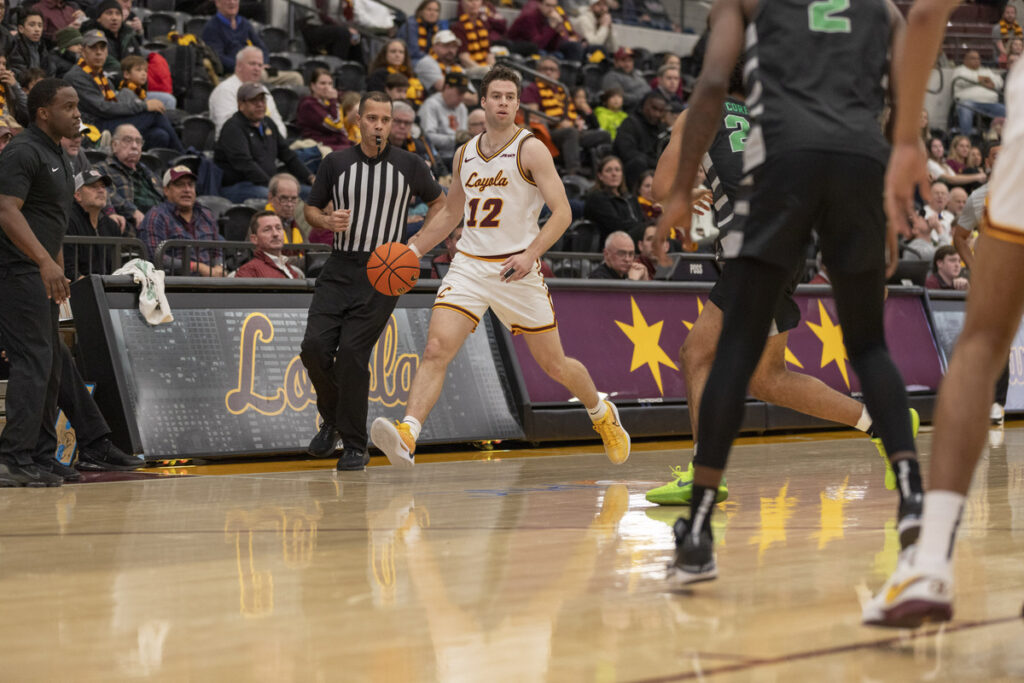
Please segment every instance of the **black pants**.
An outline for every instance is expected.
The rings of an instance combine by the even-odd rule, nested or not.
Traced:
[[[301,359],[317,392],[317,407],[325,423],[333,424],[347,448],[366,449],[369,380],[370,376],[368,365],[372,350],[389,319],[397,301],[397,297],[388,297],[373,289],[366,276],[367,253],[333,252],[317,279],[301,350]]]
[[[16,275],[0,269],[0,335],[4,340],[10,364],[6,403],[7,423],[0,437],[0,459],[22,465],[55,457],[56,435],[57,400],[61,369],[60,342],[58,331],[59,308],[49,300],[38,271]]]
[[[611,143],[610,135],[605,130],[591,131],[580,131],[574,127],[566,127],[560,128],[552,127],[550,131],[552,140],[559,150],[563,166],[568,174],[579,174],[581,167],[581,147],[590,148],[598,145]]]
[[[58,350],[61,368],[58,398],[58,406],[64,413],[76,433],[76,440],[79,446],[87,445],[111,433],[110,428],[100,411],[73,361],[71,351],[62,341],[58,340]]]

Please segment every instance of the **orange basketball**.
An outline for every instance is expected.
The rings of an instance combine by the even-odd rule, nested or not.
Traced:
[[[420,271],[419,260],[411,249],[405,245],[397,242],[383,244],[376,248],[369,258],[367,265],[367,276],[370,283],[378,292],[390,296],[399,296],[410,290],[418,279]]]

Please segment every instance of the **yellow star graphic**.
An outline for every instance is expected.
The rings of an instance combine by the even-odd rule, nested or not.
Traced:
[[[828,314],[820,298],[818,304],[821,324],[817,325],[807,321],[808,326],[823,344],[821,364],[822,369],[830,363],[835,362],[843,378],[847,388],[850,387],[846,362],[848,358],[843,341],[841,326],[834,324]]]
[[[698,298],[697,301],[698,313],[697,317],[699,318],[703,311],[704,307],[703,301]],[[694,326],[695,322],[683,320],[684,327],[685,325],[688,330],[692,330]]]
[[[664,321],[659,321],[651,326],[647,324],[634,298],[631,297],[632,314],[633,324],[631,325],[618,321],[615,322],[634,345],[630,371],[632,372],[644,365],[648,366],[659,389],[659,393],[664,394],[660,370],[660,365],[665,365],[677,370],[679,369],[659,345],[660,336]]]
[[[802,364],[791,350],[786,346],[785,351],[784,358],[786,362],[797,367],[797,368],[804,369]],[[703,311],[704,307],[703,301],[698,298],[697,301],[698,313],[697,317],[699,318]],[[683,323],[687,330],[692,330],[695,324],[695,323],[683,319]]]

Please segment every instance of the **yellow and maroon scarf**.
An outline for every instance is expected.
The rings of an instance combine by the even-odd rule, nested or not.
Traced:
[[[404,65],[397,67],[390,65],[386,67],[389,74],[398,73],[405,75],[408,79],[409,83],[406,96],[410,100],[418,107],[422,104],[426,96],[424,87],[419,79]]]
[[[417,19],[417,27],[418,35],[417,42],[421,52],[428,52],[432,43],[433,36],[437,33],[438,29],[437,24],[425,24]]]
[[[147,98],[147,91],[145,86],[140,86],[132,82],[122,79],[119,85],[119,89],[124,89],[126,88],[134,92],[139,99],[145,101]]]
[[[345,132],[346,128],[337,101],[323,99],[318,101],[326,108],[328,112],[323,121],[325,126],[333,130],[341,132]]]
[[[1007,23],[1004,19],[1000,19],[999,25],[1002,38],[1005,41],[1011,38],[1018,37],[1024,37],[1024,31],[1020,25],[1015,22],[1011,23]]]
[[[431,48],[429,54],[437,63],[443,74],[446,75],[449,73],[465,73],[463,68],[458,63],[449,66],[441,62],[441,61],[437,54]]]
[[[490,47],[490,41],[487,27],[479,17],[471,18],[468,13],[464,13],[457,19],[465,31],[467,43],[464,48],[470,55],[474,62],[480,65],[486,65]]]
[[[567,40],[578,41],[579,37],[573,28],[563,8],[559,5],[555,8],[560,17],[562,25],[558,33]]]
[[[0,84],[0,118],[4,115],[6,107],[6,86]]]
[[[568,98],[566,94],[560,89],[556,92],[545,81],[537,80],[536,83],[541,100],[541,109],[548,116],[559,119],[565,117],[574,122],[578,117],[576,109],[574,105]]]
[[[91,77],[94,82],[100,89],[103,93],[105,100],[112,101],[116,99],[116,93],[112,88],[107,77],[103,74],[102,70],[95,71],[85,63],[84,58],[80,58],[77,64],[85,73]]]

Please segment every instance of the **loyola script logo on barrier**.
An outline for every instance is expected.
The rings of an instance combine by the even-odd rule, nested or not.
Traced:
[[[225,406],[232,415],[239,415],[251,410],[267,416],[280,415],[286,408],[300,413],[316,401],[316,392],[298,355],[293,355],[287,366],[282,385],[277,387],[273,396],[266,396],[256,391],[258,345],[269,345],[274,339],[274,325],[264,313],[252,313],[243,321],[238,359],[238,379],[236,387],[225,395]],[[406,404],[413,377],[420,361],[416,354],[398,354],[398,325],[393,314],[372,352],[370,363],[369,401],[392,407]]]

